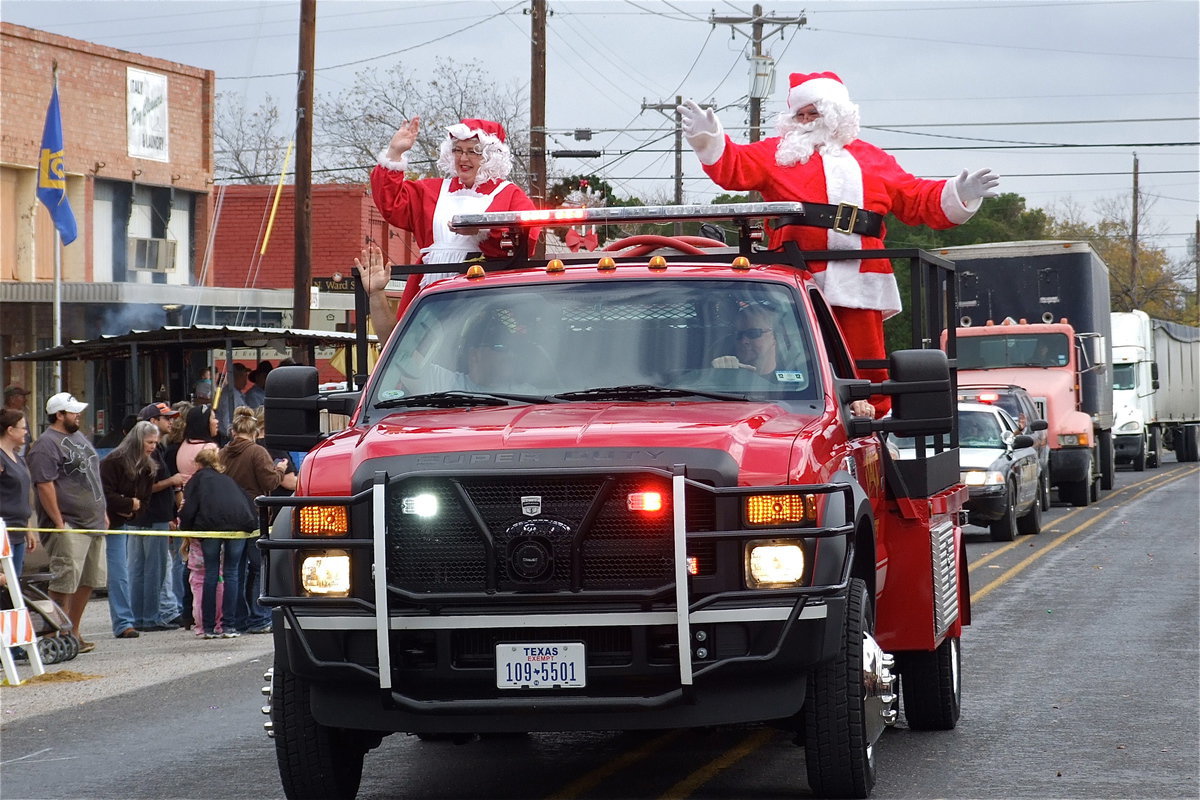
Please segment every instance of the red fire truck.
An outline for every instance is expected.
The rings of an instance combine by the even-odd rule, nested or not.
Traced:
[[[656,729],[761,722],[792,732],[805,751],[809,789],[821,797],[867,797],[875,781],[875,744],[899,713],[898,674],[909,729],[950,729],[958,722],[961,695],[959,640],[969,612],[950,362],[936,344],[954,309],[953,266],[920,251],[888,251],[913,266],[915,349],[890,353],[885,382],[860,380],[831,312],[804,261],[856,255],[761,250],[762,223],[802,224],[804,209],[797,202],[479,214],[455,218],[457,230],[510,229],[511,259],[456,267],[461,276],[432,284],[408,308],[361,390],[322,396],[312,367],[276,368],[266,384],[267,443],[306,452],[295,498],[262,498],[267,603],[274,608],[275,655],[266,709],[287,797],[354,797],[366,754],[391,732],[454,737],[503,732]],[[525,233],[531,225],[617,225],[724,220],[736,243],[692,236],[636,236],[612,243],[606,251],[530,259]],[[891,395],[894,413],[880,420],[852,416],[851,402],[872,395]],[[885,446],[888,432],[918,437],[917,458],[900,461]],[[348,427],[324,434],[323,412],[348,415]],[[394,279],[424,269],[397,265]]]

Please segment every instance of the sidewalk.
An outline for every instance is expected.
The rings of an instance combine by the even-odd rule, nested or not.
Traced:
[[[235,639],[205,640],[186,630],[143,633],[137,639],[115,639],[112,634],[106,597],[89,601],[82,623],[84,638],[96,644],[96,649],[66,662],[46,666],[47,673],[77,673],[90,679],[27,682],[33,673],[30,664],[17,664],[22,685],[0,687],[0,728],[11,722],[105,698],[242,661],[260,659],[264,671],[270,666],[273,638],[269,635],[244,635]]]

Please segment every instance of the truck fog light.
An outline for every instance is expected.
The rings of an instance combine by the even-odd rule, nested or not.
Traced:
[[[350,557],[347,552],[334,550],[305,556],[302,560],[300,570],[301,586],[307,594],[332,597],[343,597],[348,595],[350,590]]]
[[[799,544],[792,542],[766,541],[759,540],[748,542],[746,553],[746,580],[748,588],[777,588],[794,586],[800,583],[804,574],[805,560],[803,548]]]
[[[437,496],[432,494],[426,493],[402,498],[402,513],[416,515],[422,517],[432,517],[437,515],[439,506]]]

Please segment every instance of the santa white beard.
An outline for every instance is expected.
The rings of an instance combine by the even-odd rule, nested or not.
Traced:
[[[859,130],[858,106],[854,105],[843,107],[832,104],[818,103],[818,109],[821,113],[821,117],[810,123],[801,123],[789,112],[781,112],[776,119],[776,132],[780,139],[776,154],[776,164],[786,167],[799,163],[805,164],[817,150],[833,155],[841,152],[843,148],[857,137]]]

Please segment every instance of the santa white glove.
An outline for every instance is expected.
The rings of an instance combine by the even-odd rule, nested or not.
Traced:
[[[725,147],[725,137],[722,125],[712,109],[703,109],[694,101],[689,99],[676,108],[681,116],[682,132],[688,143],[696,153],[702,164],[711,165],[720,159]]]
[[[970,174],[966,168],[961,173],[955,180],[957,194],[962,203],[968,207],[984,198],[993,198],[998,196],[997,188],[1001,178],[987,167]]]

